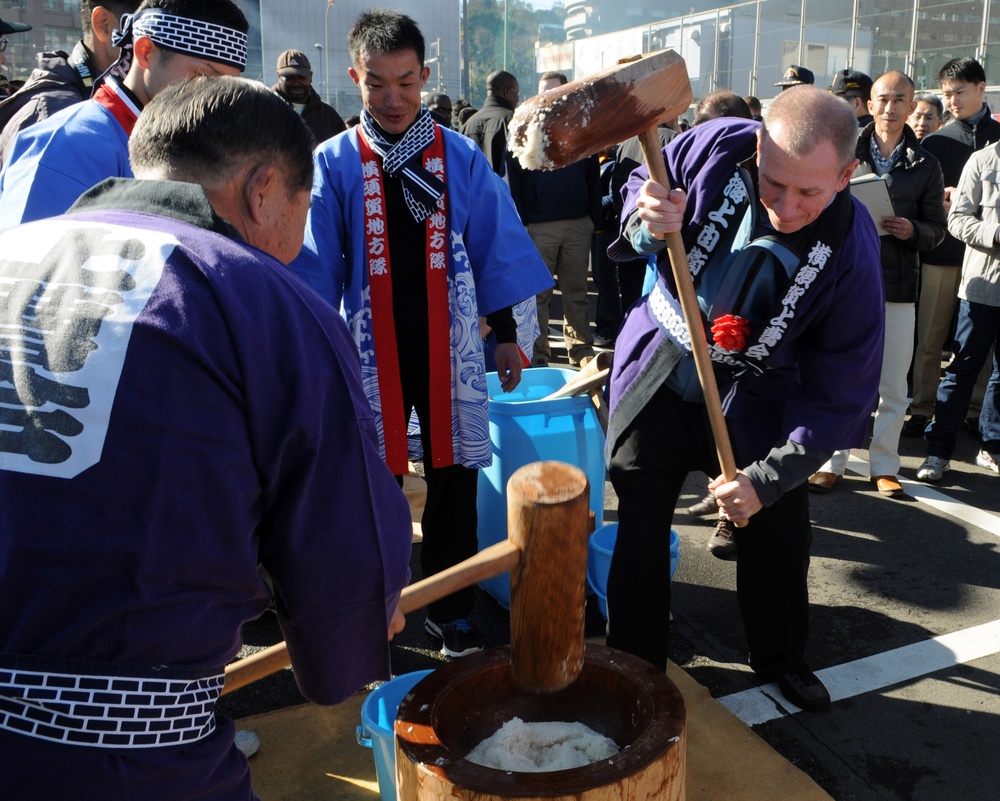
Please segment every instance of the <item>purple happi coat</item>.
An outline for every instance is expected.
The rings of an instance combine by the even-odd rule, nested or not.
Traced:
[[[716,374],[739,467],[764,458],[772,448],[789,440],[823,451],[861,446],[875,401],[881,366],[884,306],[877,234],[870,217],[844,189],[812,225],[793,235],[772,234],[776,241],[788,240],[803,254],[799,272],[794,275],[789,289],[773,295],[773,313],[762,316],[756,333],[743,352],[730,359],[712,348]],[[732,202],[746,197],[748,218],[761,219],[764,211],[756,197],[754,154],[759,123],[724,117],[701,125],[674,139],[664,150],[671,186],[685,190],[689,199],[683,233],[691,272],[729,269],[729,262],[708,251],[716,231],[730,231],[741,222]],[[658,255],[660,295],[656,290],[631,310],[618,337],[609,393],[611,416],[609,448],[674,368],[685,347],[686,331],[681,324],[663,326],[665,295],[677,298],[665,250]],[[644,165],[629,179],[622,220],[635,208],[635,199],[647,175]],[[608,249],[614,258],[634,258],[634,253],[623,235]],[[714,299],[697,290],[703,311]]]
[[[256,568],[261,562],[273,578],[277,612],[301,691],[318,703],[335,703],[390,672],[386,617],[408,580],[411,525],[407,502],[381,459],[372,414],[361,386],[357,350],[336,312],[276,259],[242,242],[213,212],[201,187],[167,182],[109,181],[90,191],[70,215],[20,226],[0,234],[0,310],[4,348],[0,353],[0,498],[0,794],[11,799],[251,800],[248,762],[232,744],[234,725],[213,713],[224,665],[239,652],[241,625],[263,613],[270,595]]]

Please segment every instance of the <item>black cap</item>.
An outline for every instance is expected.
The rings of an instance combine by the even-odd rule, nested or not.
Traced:
[[[836,73],[829,90],[832,94],[839,95],[850,92],[857,94],[866,100],[870,99],[873,84],[873,80],[866,74],[859,71],[844,68]]]
[[[812,71],[804,67],[797,65],[791,65],[785,72],[781,80],[773,84],[777,86],[813,85],[815,81],[814,75]]]
[[[0,19],[0,35],[24,32],[32,30],[32,26],[28,24],[16,22],[6,22]]]

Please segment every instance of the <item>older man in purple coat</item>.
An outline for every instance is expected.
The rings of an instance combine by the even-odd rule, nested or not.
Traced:
[[[260,83],[222,76],[169,86],[147,106],[129,143],[137,180],[110,179],[86,193],[67,215],[14,227],[0,234],[0,311],[5,349],[0,357],[0,498],[0,697],[0,785],[4,798],[32,801],[73,798],[79,801],[253,801],[249,765],[234,743],[234,725],[214,711],[226,664],[239,652],[241,625],[263,614],[271,595],[256,567],[263,565],[273,581],[276,610],[299,688],[309,700],[332,705],[390,672],[389,638],[404,623],[396,607],[409,575],[411,528],[408,504],[379,455],[374,419],[362,389],[358,356],[342,317],[285,267],[301,247],[312,179],[312,138],[294,110]]]
[[[609,643],[666,667],[669,626],[669,532],[672,513],[688,471],[701,470],[717,476],[719,469],[687,333],[662,240],[667,232],[682,232],[738,465],[743,466],[734,482],[716,478],[711,484],[726,522],[747,522],[736,534],[738,596],[753,668],[764,679],[777,681],[786,698],[801,708],[819,711],[830,706],[830,694],[804,662],[808,625],[807,577],[811,536],[806,480],[834,449],[861,445],[877,393],[883,337],[883,299],[877,234],[869,214],[851,198],[846,186],[855,168],[856,121],[849,107],[841,100],[812,87],[798,87],[777,97],[763,123],[727,118],[708,122],[673,140],[663,151],[673,191],[646,178],[642,167],[630,179],[619,238],[609,250],[615,259],[657,254],[659,278],[651,294],[631,311],[619,336],[610,388],[611,420],[608,436],[610,475],[619,499],[619,533],[608,585]]]

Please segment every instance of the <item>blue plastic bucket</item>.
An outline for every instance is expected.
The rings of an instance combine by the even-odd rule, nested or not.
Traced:
[[[502,393],[497,372],[487,374],[487,388],[490,399],[489,413],[490,435],[493,457],[492,465],[479,471],[477,501],[479,550],[508,538],[506,487],[512,474],[525,465],[537,461],[560,461],[579,467],[586,475],[590,484],[590,507],[599,522],[603,519],[605,466],[604,461],[605,437],[592,401],[587,394],[553,400],[541,400],[564,385],[578,373],[568,368],[532,368],[523,371],[521,382],[512,393]],[[509,575],[504,574],[479,583],[504,607],[510,608]]]
[[[602,615],[607,620],[607,582],[613,552],[617,537],[618,523],[611,523],[600,527],[590,536],[588,560],[588,582],[598,599],[598,605]],[[670,577],[672,580],[679,558],[679,537],[676,531],[670,530]]]
[[[356,736],[359,744],[373,750],[381,801],[396,801],[395,768],[395,745],[394,724],[398,708],[403,699],[417,683],[433,671],[425,670],[403,674],[379,686],[367,696],[361,707],[362,724],[357,727]]]

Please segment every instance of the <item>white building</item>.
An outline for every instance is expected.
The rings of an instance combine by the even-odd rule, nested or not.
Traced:
[[[538,46],[536,67],[539,71],[559,69],[576,78],[610,67],[623,58],[667,48],[675,50],[686,62],[694,96],[698,99],[717,89],[730,89],[741,95],[751,94],[767,98],[777,93],[774,85],[789,64],[800,64],[814,71],[817,86],[828,87],[837,71],[850,65],[864,72],[871,72],[872,31],[865,29],[856,29],[844,22],[810,23],[808,41],[800,48],[800,18],[788,14],[788,5],[777,7],[770,3],[750,2],[649,23],[614,32],[577,39],[561,44]]]

